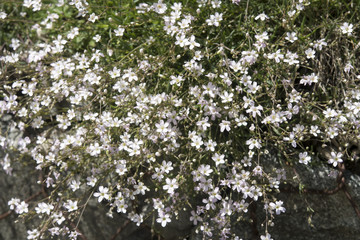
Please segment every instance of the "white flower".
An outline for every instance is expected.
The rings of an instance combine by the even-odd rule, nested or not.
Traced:
[[[157,1],[159,2],[153,4],[153,6],[152,6],[155,12],[159,14],[162,14],[166,12],[167,8],[167,7],[163,2],[162,4],[162,0]]]
[[[291,32],[288,32],[286,37],[284,38],[287,40],[291,42],[292,43],[296,41],[298,39],[295,32],[289,33]]]
[[[171,9],[173,9],[175,11],[181,11],[182,7],[182,3],[174,3],[172,7],[171,5]]]
[[[124,76],[123,74],[122,78],[125,79],[127,78],[129,82],[136,81],[138,80],[138,78],[135,72],[132,71],[132,69],[128,69],[124,70]]]
[[[326,132],[327,136],[331,139],[332,139],[338,135],[338,128],[334,127],[329,127]]]
[[[41,4],[42,6],[41,0],[24,0],[23,6],[29,8],[33,8],[33,11],[39,11],[41,8]]]
[[[204,142],[203,142],[201,137],[199,136],[195,136],[191,138],[192,142],[191,141],[191,146],[196,147],[194,148],[198,149],[202,146]]]
[[[271,59],[275,59],[275,60],[278,64],[282,58],[283,60],[284,56],[285,55],[281,54],[280,50],[278,50],[274,53],[269,54],[268,53],[267,58]]]
[[[276,210],[275,211],[278,216],[282,211],[283,213],[287,210],[281,205],[283,205],[283,201],[276,201],[275,203],[271,202],[269,205],[272,210]]]
[[[200,47],[200,44],[195,41],[195,36],[193,35],[189,38],[191,39],[187,42],[189,42],[188,46],[189,44],[189,49],[193,49],[195,47]]]
[[[73,27],[67,35],[67,38],[70,39],[74,39],[76,35],[77,36],[79,33],[79,29],[78,27],[74,27],[74,29]]]
[[[116,169],[116,174],[117,172],[120,176],[125,174],[127,171],[126,165],[126,161],[124,160],[120,160],[119,162],[121,163],[117,164]]]
[[[301,80],[300,79],[300,84],[309,85],[311,85],[313,83],[317,83],[319,79],[320,78],[316,75],[315,74],[315,73],[310,74],[312,75],[303,76]]]
[[[174,169],[172,166],[172,162],[168,161],[170,162],[163,161],[162,163],[161,170],[163,172],[168,173]]]
[[[214,203],[222,199],[221,195],[219,193],[219,189],[217,186],[216,188],[212,190],[209,194],[209,201],[212,201],[210,202]]]
[[[207,19],[206,21],[209,26],[212,26],[213,25],[218,27],[219,26],[219,22],[222,21],[222,12],[220,15],[217,11],[214,15],[210,15],[210,19]]]
[[[256,115],[257,115],[261,116],[261,112],[259,112],[263,110],[263,107],[261,105],[257,106],[253,105],[251,106],[250,107],[250,108],[246,110],[246,113],[252,114],[252,115],[255,119]]]
[[[190,221],[192,221],[194,225],[197,225],[198,221],[202,221],[202,219],[199,215],[194,212],[196,211],[191,211],[191,214]]]
[[[61,234],[60,233],[60,228],[58,227],[53,227],[48,229],[51,235],[52,236]]]
[[[285,57],[284,62],[288,63],[290,65],[298,64],[300,62],[297,59],[298,57],[297,53],[293,53],[289,51],[286,54],[286,59]]]
[[[92,13],[88,19],[89,21],[93,23],[100,18],[98,16],[97,17],[95,13]]]
[[[184,80],[182,76],[181,75],[175,76],[174,75],[170,76],[171,79],[170,84],[172,85],[177,84],[175,85],[180,86],[181,82],[185,81]]]
[[[155,124],[155,125],[157,129],[156,131],[161,134],[166,134],[169,130],[169,124],[168,122],[164,122],[162,119],[160,122]]]
[[[77,236],[82,235],[76,231],[71,231],[69,235],[70,240],[76,240],[77,238]]]
[[[259,175],[260,177],[263,173],[263,170],[261,166],[257,165],[259,166],[256,166],[253,170],[254,175]],[[251,161],[249,161],[250,163],[249,165],[251,166]]]
[[[308,48],[305,52],[307,60],[308,59],[314,59],[315,57],[315,52],[316,54],[315,50],[311,49],[313,48]]]
[[[182,19],[179,23],[178,21],[178,25],[179,25],[181,29],[187,29],[188,28],[190,23],[189,19]]]
[[[14,210],[16,206],[20,204],[20,199],[16,198],[12,198],[9,202],[8,200],[8,203],[10,210]]]
[[[263,21],[267,19],[269,19],[269,18],[264,12],[255,17],[255,20],[261,19],[259,20]]]
[[[317,137],[320,132],[319,127],[314,125],[312,125],[310,131],[310,132],[313,136]]]
[[[246,145],[249,145],[249,149],[251,150],[255,147],[258,149],[262,148],[261,147],[261,141],[253,138],[250,139],[246,141]]]
[[[355,69],[354,68],[349,61],[345,66],[344,71],[345,73],[349,73],[351,69]]]
[[[261,240],[274,240],[270,237],[272,236],[268,233],[265,234],[267,235],[263,235],[259,236],[261,237]]]
[[[74,192],[80,188],[80,184],[82,184],[78,181],[74,180],[72,180],[70,184],[70,188],[71,188],[73,192],[74,190]]]
[[[174,190],[178,188],[178,184],[176,179],[171,179],[167,178],[166,181],[166,185],[163,186],[164,191],[165,190],[167,190],[168,193],[172,195],[174,192]]]
[[[99,188],[99,192],[95,192],[93,196],[98,198],[98,202],[101,202],[103,199],[110,200],[111,197],[109,193],[108,194],[109,189],[106,187],[100,186]]]
[[[46,213],[48,215],[50,215],[51,210],[55,209],[54,208],[54,206],[50,204],[47,204],[43,202],[40,202],[36,208],[35,206],[35,210],[37,214]]]
[[[156,221],[159,223],[161,223],[161,226],[164,227],[166,226],[168,222],[171,222],[170,215],[166,213],[160,212],[159,215],[159,219],[158,217]]]
[[[225,155],[224,154],[220,155],[217,153],[216,153],[212,156],[212,160],[214,160],[216,165],[217,166],[225,163],[225,158],[224,160]]]
[[[16,50],[20,45],[20,40],[14,38],[10,40],[12,41],[10,42],[12,42],[9,46],[13,48],[13,50]]]
[[[222,103],[232,102],[234,94],[233,93],[229,93],[226,91],[224,91],[223,94],[220,95],[221,99],[222,99]]]
[[[121,36],[119,37],[123,36],[125,29],[120,26],[118,28],[114,30],[115,36]]]
[[[76,211],[78,209],[77,202],[78,201],[67,200],[67,201],[64,205],[64,206],[68,211],[69,212]]]
[[[89,149],[87,149],[89,153],[91,156],[95,156],[95,157],[99,155],[101,152],[102,148],[97,141],[96,143],[95,141],[95,144],[91,144],[88,148]]]
[[[285,141],[289,141],[294,148],[296,148],[297,144],[296,142],[296,138],[294,132],[290,132],[289,137],[284,137],[283,140]]]
[[[349,36],[352,34],[353,30],[353,24],[348,24],[350,23],[345,22],[340,28],[343,34],[347,34]]]
[[[87,177],[86,181],[87,179],[87,185],[92,186],[90,187],[94,187],[97,181],[97,178],[93,177]]]
[[[1,11],[0,14],[0,19],[4,19],[8,16],[7,15],[5,12]]]
[[[34,230],[28,230],[27,233],[28,234],[27,239],[38,239],[39,235],[40,237],[40,232],[36,229],[32,229]]]
[[[101,38],[102,37],[98,34],[94,36],[93,39],[95,42],[99,42]]]
[[[205,145],[206,145],[206,150],[209,151],[215,151],[215,147],[217,146],[217,143],[210,139]]]
[[[335,168],[338,164],[339,163],[343,162],[344,161],[340,158],[344,155],[343,154],[339,152],[340,153],[331,152],[331,157],[328,161],[328,163],[333,165]]]
[[[21,203],[17,205],[15,211],[17,214],[21,214],[29,212],[28,211],[28,204],[24,201],[21,202]]]
[[[136,185],[134,185],[135,190],[134,194],[136,195],[140,193],[143,195],[145,195],[145,191],[149,191],[149,187],[148,189],[144,184],[145,183],[140,182]]]
[[[179,47],[184,47],[190,44],[189,40],[188,40],[184,34],[180,34],[182,35],[177,35],[176,38],[177,42],[176,40],[175,44],[181,46]]]
[[[319,39],[321,40],[317,40],[314,44],[314,48],[318,50],[322,50],[323,46],[327,46],[327,42],[326,44],[325,39]]]
[[[243,69],[242,66],[241,62],[240,61],[236,62],[232,60],[231,62],[230,60],[230,68],[235,72],[241,71]]]
[[[306,165],[311,161],[311,157],[307,155],[309,154],[306,152],[302,152],[304,153],[299,153],[299,162],[304,164]]]
[[[209,165],[205,165],[203,164],[199,166],[198,171],[201,175],[209,176],[213,171],[210,167]]]
[[[223,121],[219,124],[220,128],[220,132],[224,132],[224,130],[228,131],[229,132],[231,128],[230,127],[231,124],[230,121],[222,120]]]

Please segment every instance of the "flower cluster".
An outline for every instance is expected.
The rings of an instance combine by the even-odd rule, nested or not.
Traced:
[[[285,212],[286,202],[276,199],[281,185],[286,178],[284,168],[270,169],[267,163],[268,156],[274,152],[281,153],[282,158],[275,160],[290,167],[296,164],[312,165],[321,163],[323,157],[332,168],[356,157],[349,150],[349,143],[357,143],[360,138],[360,86],[355,63],[359,39],[356,34],[356,26],[348,22],[334,23],[324,30],[329,25],[317,21],[304,28],[304,22],[317,8],[318,4],[305,0],[291,1],[283,6],[287,14],[277,13],[278,6],[274,3],[263,5],[260,13],[243,1],[200,0],[169,3],[160,0],[153,3],[136,3],[132,0],[120,7],[112,3],[104,10],[96,7],[97,1],[58,1],[55,5],[39,0],[24,0],[22,12],[0,9],[0,20],[8,25],[16,18],[39,20],[28,29],[29,36],[5,39],[3,54],[0,58],[1,74],[5,84],[1,90],[0,116],[12,115],[11,127],[24,133],[20,138],[12,139],[2,131],[0,138],[0,145],[7,155],[0,163],[6,172],[11,175],[13,163],[19,159],[31,161],[37,171],[45,173],[43,184],[50,196],[34,205],[13,197],[9,202],[10,209],[21,215],[33,212],[44,220],[39,228],[28,230],[28,239],[50,236],[60,236],[75,240],[80,233],[71,226],[86,207],[88,200],[93,198],[109,207],[109,214],[123,214],[138,225],[153,215],[158,226],[165,227],[177,218],[179,212],[186,208],[191,214],[190,221],[205,238],[240,239],[231,232],[234,217],[249,214],[250,204],[263,204],[267,222],[260,239],[272,239],[268,230],[276,216]],[[323,57],[336,54],[330,63]],[[340,48],[348,49],[346,55]]]

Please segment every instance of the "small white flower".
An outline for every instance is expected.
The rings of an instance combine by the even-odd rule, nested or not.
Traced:
[[[288,32],[286,37],[284,38],[287,40],[291,42],[292,43],[296,41],[298,39],[295,32],[290,33]]]
[[[261,237],[261,240],[274,240],[270,237],[272,236],[268,233],[265,234],[267,235],[263,235],[259,236]]]
[[[222,103],[225,103],[232,102],[234,94],[233,93],[229,93],[226,91],[224,91],[223,94],[220,95],[221,99],[222,99]]]
[[[7,15],[5,12],[1,11],[0,14],[0,19],[4,19],[8,16]]]
[[[189,49],[193,49],[195,47],[200,47],[200,44],[195,41],[195,36],[193,35],[189,38],[191,39],[187,42],[189,42],[188,46],[189,44]]]
[[[199,136],[195,136],[191,138],[192,142],[191,141],[191,146],[196,147],[194,148],[198,149],[205,143],[201,140],[203,139]]]
[[[171,222],[170,215],[166,213],[161,212],[159,213],[159,217],[156,221],[159,223],[161,223],[161,226],[164,227],[166,226],[168,222]]]
[[[89,21],[93,23],[100,18],[98,16],[97,17],[95,13],[92,13],[88,19]]]
[[[136,185],[134,185],[135,190],[134,193],[136,195],[140,193],[143,195],[145,195],[145,191],[149,191],[149,188],[144,185],[144,183],[140,182]]]
[[[354,69],[354,68],[349,61],[345,66],[344,71],[346,73],[348,73],[352,70],[350,69]]]
[[[155,125],[157,129],[156,131],[161,134],[166,134],[169,130],[169,124],[168,122],[164,122],[162,119],[160,122],[155,124]]]
[[[118,28],[114,30],[115,36],[121,36],[119,37],[123,36],[125,29],[120,26]]]
[[[190,44],[189,40],[188,40],[184,34],[180,35],[177,35],[176,38],[177,42],[176,40],[175,44],[181,46],[179,47],[184,47]]]
[[[274,204],[273,202],[269,204],[269,205],[272,210],[276,210],[275,211],[278,216],[282,211],[283,213],[287,210],[281,205],[283,205],[283,201],[276,201]]]
[[[262,148],[261,147],[261,141],[253,138],[250,139],[246,141],[246,145],[249,145],[249,149],[251,150],[255,147],[258,149]]]
[[[214,160],[216,165],[217,166],[225,163],[225,158],[224,160],[225,155],[224,154],[220,155],[217,153],[216,153],[212,156],[212,160]]]
[[[77,202],[77,201],[68,200],[64,205],[64,206],[68,211],[69,212],[76,211],[78,209]]]
[[[28,211],[28,204],[24,201],[21,202],[21,203],[17,205],[15,211],[17,214],[21,214],[29,212]]]
[[[50,215],[52,209],[53,211],[54,207],[53,205],[42,202],[40,202],[36,208],[35,206],[35,210],[37,214],[47,213],[45,214]]]
[[[347,34],[349,36],[352,34],[353,30],[353,24],[348,24],[350,23],[345,22],[340,28],[343,34]]]
[[[95,42],[99,42],[101,38],[102,37],[98,34],[94,36],[93,39]]]
[[[337,163],[341,163],[344,161],[340,158],[344,155],[343,154],[339,152],[340,153],[331,152],[331,157],[328,161],[328,163],[333,165],[335,167],[339,164]]]
[[[178,188],[178,184],[176,179],[171,179],[167,178],[166,181],[166,185],[163,186],[163,189],[167,191],[168,193],[172,195],[174,192],[174,190]]]
[[[101,202],[103,199],[110,200],[111,197],[109,193],[108,194],[109,190],[107,187],[100,186],[99,188],[99,192],[95,192],[93,196],[98,198],[98,202]]]
[[[162,0],[157,1],[159,2],[153,4],[153,6],[152,6],[155,12],[159,14],[162,14],[166,12],[167,8],[167,7],[163,2],[162,4]]]
[[[311,157],[307,155],[309,154],[306,152],[302,152],[304,153],[299,153],[299,162],[304,164],[306,165],[311,161]]]
[[[306,58],[309,59],[314,59],[315,57],[315,52],[316,54],[315,50],[311,49],[313,48],[308,48],[305,52]]]
[[[310,132],[313,136],[317,137],[318,135],[319,133],[320,135],[320,131],[318,126],[312,125],[314,126],[311,126]]]
[[[266,21],[264,20],[269,19],[269,18],[264,12],[255,17],[255,21],[256,20],[260,19],[262,21]]]
[[[220,132],[224,132],[224,130],[228,131],[229,132],[231,128],[231,126],[230,128],[231,124],[230,121],[223,120],[219,125],[220,127]]]
[[[8,203],[10,210],[14,210],[16,206],[20,204],[20,199],[16,198],[12,198],[9,202],[8,200]]]
[[[32,230],[28,230],[27,233],[28,234],[27,239],[38,239],[39,235],[40,237],[40,232],[36,229]]]
[[[214,15],[210,15],[210,19],[207,19],[206,21],[209,26],[213,26],[212,25],[217,27],[221,25],[218,23],[221,23],[219,22],[223,20],[222,17],[222,12],[220,15],[217,11]]]

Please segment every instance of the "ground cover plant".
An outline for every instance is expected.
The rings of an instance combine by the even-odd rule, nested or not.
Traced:
[[[47,196],[37,201],[28,201],[9,195],[9,209],[23,218],[42,218],[41,224],[33,229],[29,229],[27,239],[82,238],[87,235],[77,228],[89,200],[95,198],[110,209],[108,215],[123,214],[140,226],[146,219],[154,219],[153,224],[164,228],[183,211],[192,212],[189,219],[205,239],[242,239],[231,231],[235,224],[248,214],[250,206],[256,202],[261,202],[266,217],[259,238],[269,240],[275,216],[286,212],[286,199],[278,199],[276,194],[287,180],[285,168],[290,168],[295,164],[309,165],[328,164],[333,167],[333,175],[340,177],[346,166],[359,172],[358,161],[360,106],[360,74],[357,70],[360,44],[358,34],[359,6],[350,1],[320,0],[275,1],[247,0],[148,1],[102,0],[26,0],[0,2],[0,72],[1,86],[0,114],[12,117],[12,127],[24,132],[21,138],[11,139],[6,131],[1,132],[0,144],[6,155],[0,162],[6,174],[12,174],[14,164],[25,164],[44,174],[42,185]],[[279,168],[267,170],[265,158],[276,151]],[[145,202],[153,208],[143,208]]]

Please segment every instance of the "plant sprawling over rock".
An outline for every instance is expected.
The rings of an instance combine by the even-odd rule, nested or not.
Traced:
[[[76,227],[90,199],[94,198],[109,207],[108,215],[123,214],[140,226],[147,218],[154,218],[153,224],[163,227],[176,220],[181,211],[191,211],[190,220],[206,238],[241,239],[231,231],[234,224],[248,214],[249,206],[257,201],[263,202],[265,219],[260,239],[271,239],[271,226],[276,215],[285,212],[286,200],[275,197],[280,185],[286,180],[285,169],[299,163],[310,166],[324,162],[333,166],[335,176],[343,164],[355,162],[357,156],[352,146],[357,146],[360,136],[360,76],[357,70],[360,44],[355,22],[359,21],[358,7],[344,1],[271,1],[224,0],[164,1],[48,0],[26,0],[22,1],[0,3],[1,79],[0,116],[11,115],[12,127],[23,132],[20,138],[12,139],[3,131],[0,137],[0,145],[7,155],[0,161],[4,170],[10,175],[16,162],[34,165],[34,171],[40,171],[45,175],[41,183],[49,196],[37,202],[26,202],[13,196],[9,201],[9,208],[21,216],[42,218],[41,225],[28,231],[28,239],[67,237],[75,240],[80,234]],[[267,169],[267,156],[275,151],[280,154],[278,169]]]

